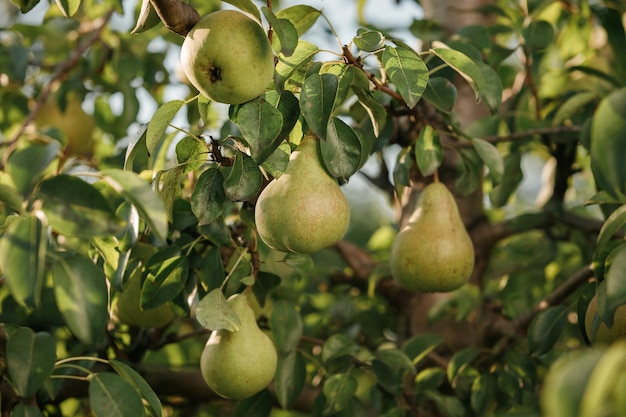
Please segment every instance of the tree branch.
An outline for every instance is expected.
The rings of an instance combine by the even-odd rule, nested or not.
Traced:
[[[177,0],[150,0],[153,7],[166,28],[175,33],[184,37],[186,36],[191,29],[201,18],[198,12],[190,4]]]

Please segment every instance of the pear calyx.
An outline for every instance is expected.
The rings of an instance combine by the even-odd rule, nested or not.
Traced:
[[[238,331],[233,332],[223,329],[213,331],[206,344],[201,356],[201,371],[203,378],[209,387],[217,394],[228,399],[239,400],[247,398],[257,393],[266,387],[272,380],[276,371],[277,363],[277,352],[272,340],[258,327],[254,313],[246,294],[235,294],[228,299],[228,304],[239,317],[241,325]]]
[[[456,202],[453,196],[443,183],[432,183],[425,187],[418,201],[416,208],[405,225],[395,238],[391,248],[389,263],[392,277],[403,287],[413,291],[436,292],[448,292],[460,288],[469,278],[474,268],[474,247],[460,216]]]
[[[335,178],[331,177],[322,166],[318,153],[318,142],[316,138],[309,136],[304,138],[291,156],[285,173],[271,182],[261,193],[256,204],[255,219],[259,236],[271,248],[284,252],[313,253],[336,243],[345,235],[350,219],[350,211],[348,203]]]

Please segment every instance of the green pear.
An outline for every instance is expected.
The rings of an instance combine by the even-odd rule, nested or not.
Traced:
[[[390,253],[389,263],[392,277],[403,287],[413,291],[436,292],[449,292],[461,287],[470,277],[474,264],[474,251],[473,244],[462,222],[455,199],[443,183],[432,183],[425,188],[420,196],[415,210],[406,224],[394,239]]]
[[[253,310],[246,294],[235,294],[228,299],[228,304],[238,316],[240,321],[240,330],[232,332],[224,329],[213,331],[206,344],[201,356],[201,373],[208,386],[217,394],[227,399],[239,400],[247,398],[257,393],[266,387],[271,381],[276,371],[277,363],[277,352],[271,339],[258,327]]]
[[[261,193],[256,204],[255,219],[258,232],[262,240],[270,247],[283,252],[313,253],[336,243],[345,235],[350,219],[350,209],[346,198],[335,179],[328,174],[322,165],[318,153],[318,140],[312,136],[306,136],[291,156],[285,173],[271,182]]]
[[[148,328],[154,327],[155,328],[162,327],[168,324],[175,318],[175,314],[168,303],[163,304],[157,307],[149,309],[141,309],[141,292],[142,276],[140,268],[129,279],[113,307],[113,316],[122,323],[132,326]]]
[[[239,104],[253,99],[263,94],[271,82],[274,74],[274,57],[272,48],[264,29],[254,20],[237,10],[220,10],[207,15],[198,21],[186,36],[181,48],[181,66],[190,83],[198,89],[205,96],[217,102],[232,104]]]
[[[598,322],[594,330],[594,320],[597,316],[598,300],[596,294],[591,300],[587,308],[585,316],[585,329],[588,337],[593,345],[607,345],[611,344],[619,339],[626,338],[626,305],[619,306],[614,313],[614,322],[612,327],[610,328],[601,320],[599,316],[597,318]]]

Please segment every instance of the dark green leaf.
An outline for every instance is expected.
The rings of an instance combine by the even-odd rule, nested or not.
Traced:
[[[279,355],[288,353],[296,349],[302,335],[303,327],[301,317],[294,304],[285,300],[279,300],[274,303],[270,320],[270,326]]]
[[[97,346],[104,341],[106,334],[106,326],[109,318],[108,307],[108,292],[106,280],[102,269],[97,266],[88,258],[76,254],[65,256],[59,256],[52,265],[52,275],[54,282],[54,288],[57,305],[67,325],[74,335],[83,343],[90,346]]]
[[[333,176],[337,178],[348,178],[355,173],[359,166],[361,159],[361,144],[358,137],[352,128],[339,118],[332,118],[329,122],[327,130],[326,140],[320,140],[320,146],[322,158],[327,171]]]
[[[549,22],[542,20],[532,20],[528,26],[523,31],[524,42],[527,48],[531,51],[535,51],[545,49],[552,43],[554,36],[554,28]]]
[[[140,10],[137,17],[135,26],[131,32],[130,31],[131,35],[135,35],[146,31],[152,28],[161,22],[161,21],[156,11],[149,0],[142,0]]]
[[[404,188],[410,186],[410,171],[414,163],[414,159],[411,157],[412,155],[411,149],[407,147],[402,149],[398,154],[396,159],[396,163],[393,170],[393,176],[394,186],[399,199],[401,198],[403,193]]]
[[[39,4],[39,0],[11,0],[13,3],[19,7],[21,13],[25,14],[26,13],[33,9],[33,8]]]
[[[413,362],[404,351],[397,349],[381,349],[377,351],[376,350],[375,355],[376,359],[384,363],[392,369],[397,370],[403,373],[407,371],[410,375],[415,373],[415,368]]]
[[[299,102],[293,93],[287,91],[283,91],[274,100],[270,101],[269,94],[266,94],[266,100],[275,106],[282,115],[282,128],[277,138],[281,140],[286,137],[287,137],[296,124],[300,115]],[[275,149],[272,150],[272,154],[275,150]]]
[[[153,116],[148,125],[146,135],[146,145],[149,153],[152,155],[157,148],[170,123],[176,114],[184,104],[184,101],[180,100],[172,100],[160,106]]]
[[[60,142],[55,141],[51,141],[46,144],[36,143],[14,151],[9,157],[6,166],[6,171],[11,177],[17,191],[24,196],[28,195],[39,180],[46,169],[57,156],[61,148]]]
[[[176,145],[176,151],[177,163],[185,165],[183,172],[189,172],[199,168],[206,159],[207,150],[206,145],[193,137],[187,136],[180,140]]]
[[[128,365],[116,359],[111,359],[109,363],[119,376],[132,384],[137,392],[147,401],[152,415],[156,417],[162,417],[162,408],[160,400],[151,387],[140,374]]]
[[[266,388],[258,393],[250,397],[239,402],[235,410],[234,417],[270,417],[274,403],[272,396]]]
[[[389,78],[405,101],[409,108],[413,108],[420,99],[427,85],[428,77],[428,68],[420,56],[414,51],[408,48],[387,46],[383,51],[382,58],[382,62],[385,70]]]
[[[31,404],[26,404],[20,403],[11,411],[11,417],[44,417],[39,408]]]
[[[339,78],[334,74],[318,74],[316,73],[309,76],[305,79],[300,98],[300,109],[310,129],[320,138],[325,139],[327,135],[327,130],[330,125],[333,109],[339,86]]]
[[[252,289],[254,295],[262,308],[265,304],[266,298],[270,291],[279,286],[281,282],[281,278],[279,276],[269,272],[263,271],[259,271]]]
[[[478,376],[474,381],[471,388],[471,394],[470,401],[472,409],[476,412],[477,415],[487,415],[489,408],[495,403],[497,388],[497,382],[493,375],[485,373]]]
[[[32,214],[22,218],[14,219],[0,238],[0,265],[5,283],[12,295],[20,304],[32,307],[39,305],[41,291],[44,279],[47,242],[46,237],[46,229],[40,219]]]
[[[453,49],[443,48],[436,48],[431,51],[456,71],[467,81],[475,92],[477,101],[483,96],[486,84],[483,74],[479,66],[466,55],[459,51]]]
[[[431,176],[439,167],[443,159],[443,148],[442,148],[438,132],[433,129],[429,124],[421,130],[415,145],[415,155],[418,167],[423,176]]]
[[[477,357],[479,352],[477,348],[469,347],[461,350],[454,354],[448,364],[446,372],[449,381],[454,387],[455,383],[455,380],[460,373]]]
[[[51,374],[55,364],[56,358],[56,342],[53,336],[47,333],[41,332],[36,333],[28,327],[21,327],[16,329],[10,334],[6,343],[6,364],[8,367],[8,374],[12,384],[19,396],[27,399],[34,395],[44,383]]]
[[[135,416],[140,417],[145,415],[144,409],[140,395],[135,389],[132,384],[116,374],[107,372],[90,374],[89,379],[89,399],[90,405],[95,417],[122,417]]]
[[[283,262],[290,267],[299,272],[302,273],[310,272],[314,267],[314,263],[312,258],[310,254],[291,253],[287,253],[283,259]]]
[[[228,175],[225,179],[223,184],[225,193],[228,198],[233,201],[246,201],[256,196],[260,189],[263,181],[263,176],[258,166],[251,157],[239,150],[235,155],[234,163],[229,170]]]
[[[81,0],[55,0],[57,5],[65,17],[70,17],[74,15],[78,10],[81,4]]]
[[[153,255],[148,261],[146,266],[147,274],[142,287],[141,296],[141,309],[148,309],[155,308],[173,299],[180,294],[186,283],[189,271],[189,262],[187,257],[180,255],[176,247],[170,247]]]
[[[336,334],[329,337],[325,342],[322,349],[322,361],[326,363],[334,359],[354,353],[357,347],[355,343],[346,336],[342,334]]]
[[[402,349],[405,353],[412,361],[415,365],[424,358],[439,345],[444,341],[440,335],[432,333],[424,333],[415,336],[408,340],[403,344]]]
[[[279,134],[281,133],[283,124],[283,118],[281,112],[262,98],[258,98],[240,106],[233,121],[237,124],[243,136],[250,148],[250,153],[253,160],[258,164],[262,163],[276,148],[280,142]]]
[[[471,138],[472,144],[477,153],[485,164],[489,170],[489,175],[495,185],[499,184],[502,179],[504,171],[504,162],[502,157],[494,145],[482,139],[476,138]]]
[[[452,111],[456,102],[457,96],[457,90],[453,83],[447,79],[442,77],[437,77],[433,78],[429,78],[427,86],[423,94],[423,98],[439,110],[448,113]]]
[[[375,136],[378,137],[386,125],[388,116],[387,111],[384,106],[374,99],[370,93],[370,92],[362,88],[356,87],[352,87],[357,96],[360,104],[361,104],[367,113],[371,122]]]
[[[597,279],[602,280],[604,279],[605,262],[610,252],[613,250],[614,246],[612,240],[614,236],[618,231],[623,230],[626,223],[626,205],[623,205],[613,212],[605,221],[596,240],[596,247],[593,256],[593,267],[594,273]]]
[[[199,220],[199,226],[207,225],[215,220],[222,215],[223,207],[225,200],[225,194],[223,185],[224,179],[222,173],[216,168],[209,168],[200,174],[191,197],[191,207],[193,212]]]
[[[528,336],[529,350],[535,355],[540,356],[550,351],[560,336],[567,322],[567,309],[563,306],[553,306],[541,312],[534,318],[529,327]]]
[[[301,354],[297,351],[293,350],[285,354],[279,355],[275,380],[275,389],[277,398],[281,406],[285,409],[289,409],[293,407],[301,392],[304,386],[307,374],[306,369],[306,364]]]
[[[501,207],[505,205],[510,197],[518,187],[523,178],[523,175],[521,167],[521,152],[512,152],[504,157],[503,164],[503,174],[501,182],[490,191],[489,196],[490,200],[494,206]]]
[[[42,208],[51,227],[61,234],[69,236],[76,236],[86,238],[115,234],[119,233],[125,225],[120,219],[116,217],[109,204],[98,189],[77,177],[66,175],[58,175],[42,182],[38,194],[42,201]]]

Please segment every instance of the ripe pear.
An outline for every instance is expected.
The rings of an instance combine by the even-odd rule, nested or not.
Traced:
[[[257,393],[266,387],[271,381],[276,371],[277,363],[277,352],[271,339],[258,327],[253,310],[245,294],[235,294],[229,298],[227,302],[240,319],[240,329],[233,332],[223,329],[213,331],[206,344],[201,356],[201,373],[208,386],[217,394],[227,399],[239,400],[247,398]]]
[[[596,316],[598,305],[597,294],[591,300],[587,308],[585,316],[585,329],[588,337],[593,345],[609,345],[619,339],[626,338],[626,305],[619,306],[616,310],[614,316],[614,322],[612,327],[610,328],[598,317],[599,321],[594,331],[592,332],[593,321]]]
[[[175,318],[175,314],[171,308],[167,303],[151,309],[141,309],[141,270],[137,270],[138,272],[133,274],[129,279],[113,307],[113,315],[120,322],[132,326],[147,328],[157,328],[162,327],[168,324]]]
[[[274,70],[274,57],[272,48],[266,33],[258,22],[236,10],[219,10],[205,16],[197,22],[186,36],[181,48],[181,65],[190,82],[205,96],[217,102],[232,104],[239,104],[253,99],[263,94],[273,78]]]
[[[395,238],[391,248],[389,261],[392,277],[403,287],[413,291],[436,292],[449,292],[461,287],[470,277],[474,264],[474,251],[473,244],[462,221],[454,198],[445,185],[441,183],[432,183],[425,187],[418,201],[417,206],[406,224]]]
[[[257,229],[261,239],[269,246],[282,252],[313,253],[336,243],[345,235],[350,219],[350,209],[346,198],[335,179],[328,174],[322,165],[318,153],[318,140],[312,136],[306,136],[291,155],[287,168],[283,175],[269,183],[261,193],[256,203],[255,218]]]

